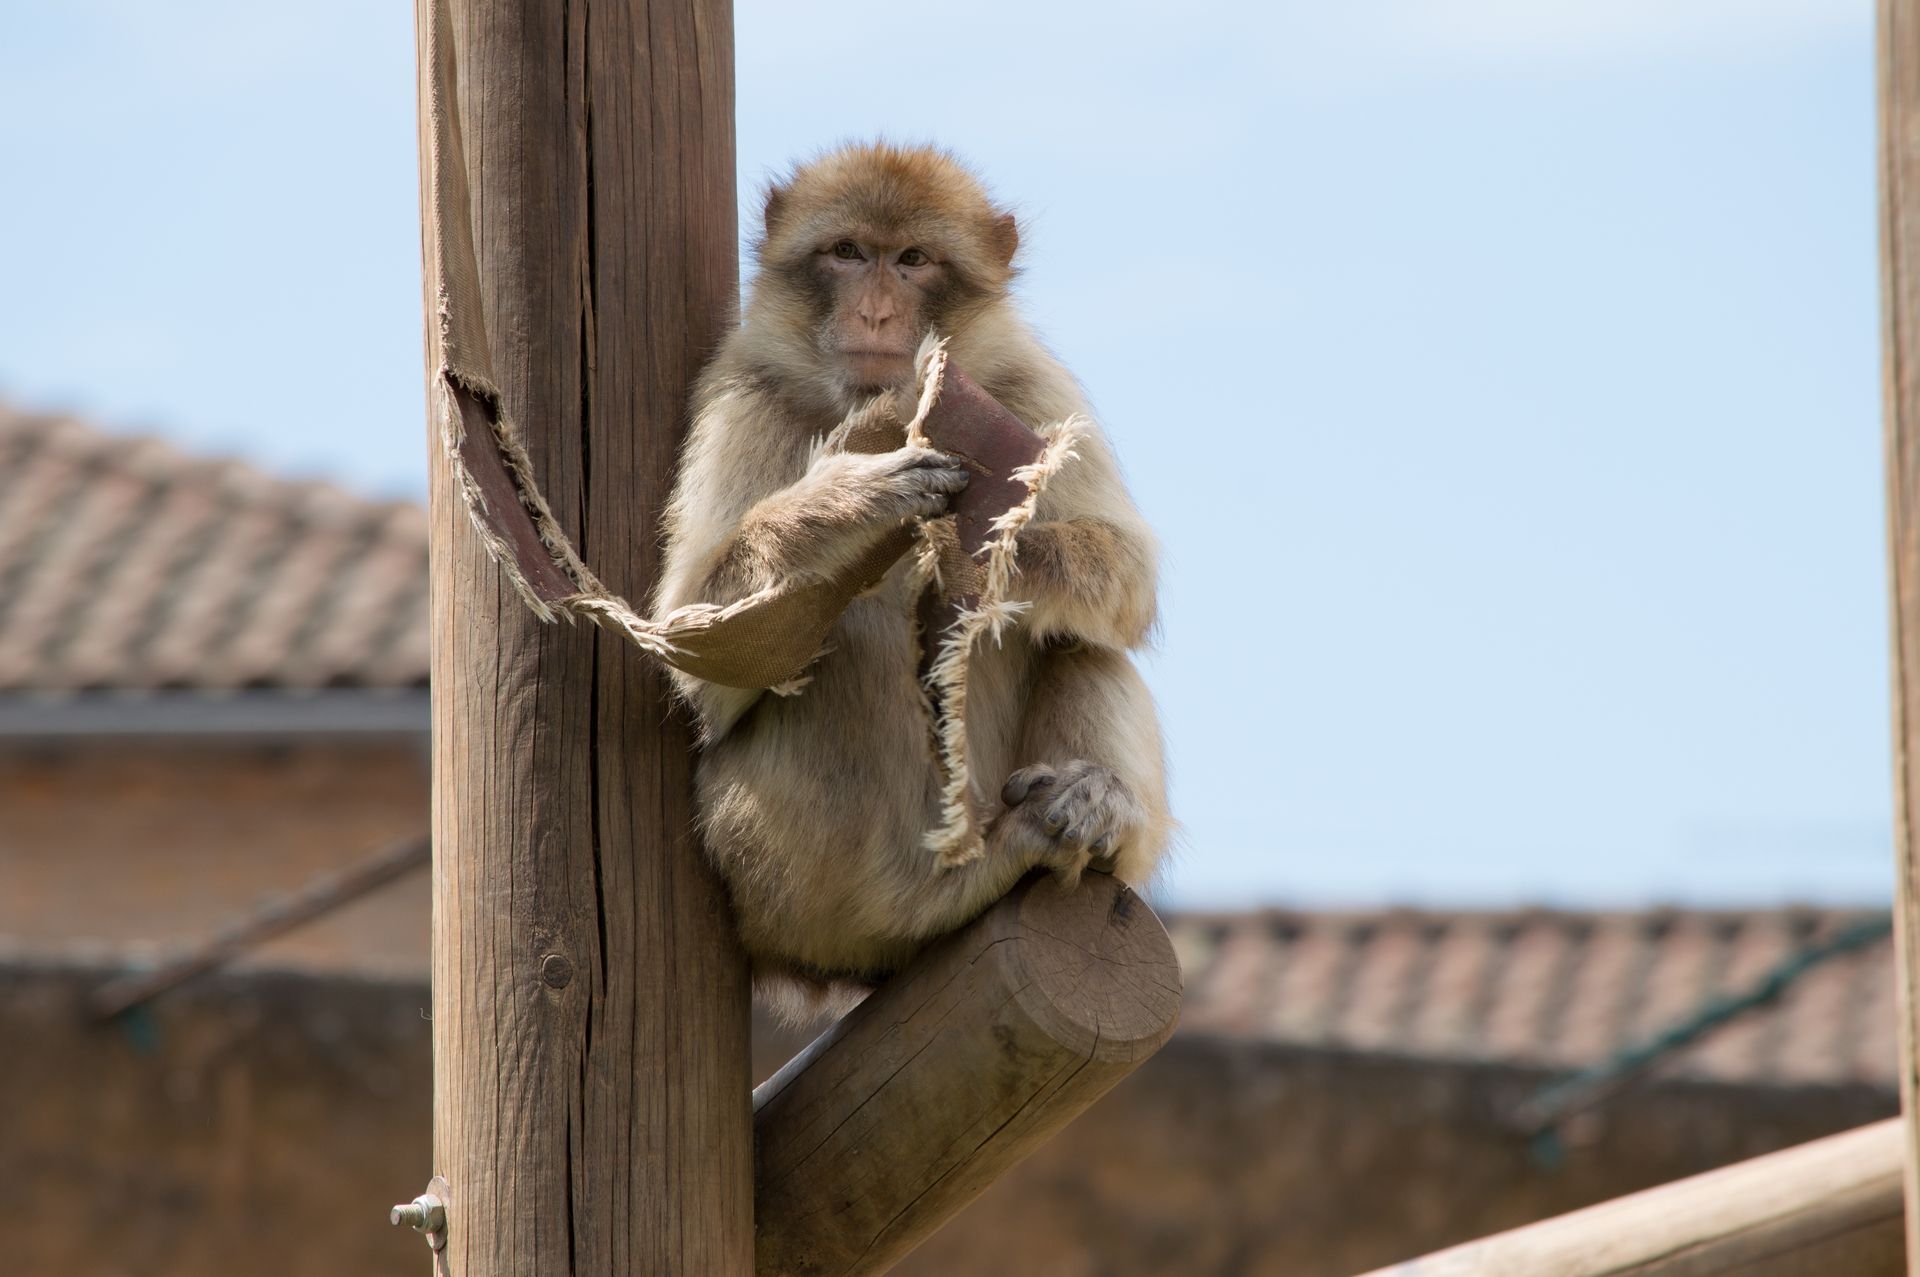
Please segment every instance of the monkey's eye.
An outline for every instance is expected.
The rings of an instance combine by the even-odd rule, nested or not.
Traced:
[[[902,252],[898,259],[901,265],[911,267],[927,264],[930,260],[924,251],[916,247],[909,247]]]
[[[834,254],[838,259],[851,261],[863,259],[863,255],[857,244],[850,240],[844,239],[835,244],[833,250]]]

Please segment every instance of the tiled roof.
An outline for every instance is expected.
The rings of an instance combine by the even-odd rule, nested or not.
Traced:
[[[425,514],[414,504],[368,502],[325,484],[278,481],[238,462],[194,459],[157,440],[111,436],[74,421],[0,409],[0,694],[91,690],[397,688],[425,686],[427,672]],[[1709,997],[1746,988],[1800,948],[1864,917],[1860,913],[1798,909],[1766,911],[1258,913],[1174,916],[1170,922],[1188,986],[1182,1028],[1292,1044],[1571,1070],[1593,1064],[1689,1015]],[[1748,1013],[1676,1055],[1665,1071],[1732,1082],[1897,1085],[1891,940],[1824,962],[1774,1003]]]
[[[72,420],[24,415],[0,410],[0,693],[94,690],[394,688],[424,686],[428,665],[425,516],[412,504],[370,502],[326,484],[282,482],[238,462],[193,459],[154,439],[110,436]]]
[[[1595,1064],[1691,1015],[1710,997],[1747,989],[1803,947],[1873,915],[1833,910],[1785,909],[1748,911],[1561,912],[1540,910],[1500,913],[1394,911],[1353,914],[1289,912],[1175,916],[1170,923],[1188,987],[1181,1027],[1282,1043],[1572,1070]],[[1863,1083],[1890,1090],[1897,1087],[1893,948],[1888,938],[1825,961],[1789,987],[1783,996],[1709,1033],[1661,1067],[1667,1075],[1770,1085]]]

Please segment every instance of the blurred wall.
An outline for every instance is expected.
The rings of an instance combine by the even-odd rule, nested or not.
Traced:
[[[278,744],[188,737],[8,745],[0,761],[0,947],[98,960],[149,959],[170,948],[207,938],[271,894],[292,890],[399,837],[425,832],[429,790],[427,759],[420,744],[407,739]],[[256,964],[415,977],[428,965],[428,883],[423,870],[256,951]]]
[[[899,1267],[900,1274],[1343,1277],[1389,1261],[1892,1114],[1896,1097],[1866,1088],[1794,1090],[1655,1083],[1627,1094],[1579,1134],[1557,1168],[1542,1165],[1489,1115],[1541,1083],[1539,1073],[1290,1049],[1184,1034]],[[168,995],[129,1023],[102,1024],[85,1019],[80,1001],[110,971],[15,962],[0,976],[0,1269],[14,1277],[196,1277],[269,1271],[288,1277],[413,1277],[426,1271],[423,1243],[386,1223],[387,1206],[415,1194],[429,1175],[430,1077],[428,999],[423,984],[267,973],[220,975]],[[762,1075],[784,1059],[795,1039],[763,1033],[755,1064]]]

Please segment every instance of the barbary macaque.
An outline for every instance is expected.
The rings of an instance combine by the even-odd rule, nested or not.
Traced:
[[[1089,425],[1018,533],[1011,599],[1023,608],[1004,633],[974,650],[965,717],[986,854],[948,867],[923,845],[940,812],[943,773],[931,740],[916,610],[923,585],[907,556],[845,610],[797,694],[727,687],[676,673],[676,686],[700,722],[697,803],[707,846],[728,885],[759,990],[794,1016],[892,973],[926,942],[963,924],[1036,867],[1073,881],[1089,866],[1143,885],[1171,840],[1158,716],[1128,653],[1143,644],[1155,619],[1157,550],[1102,433]],[[1077,382],[1038,341],[1009,300],[1018,229],[963,166],[938,149],[851,145],[803,166],[770,190],[748,307],[699,381],[668,530],[656,615],[696,602],[726,604],[778,583],[830,578],[907,521],[938,517],[970,478],[961,461],[922,446],[869,455],[827,449],[821,443],[847,416],[888,394],[911,400],[922,339],[946,337],[948,359],[1043,438],[1089,410]]]

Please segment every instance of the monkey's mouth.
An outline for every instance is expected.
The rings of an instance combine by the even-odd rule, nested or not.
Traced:
[[[843,365],[850,377],[862,386],[879,386],[894,383],[911,374],[912,368],[912,351],[869,349],[842,349],[840,356]]]

